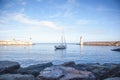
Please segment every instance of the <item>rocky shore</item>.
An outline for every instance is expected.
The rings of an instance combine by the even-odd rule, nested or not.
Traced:
[[[80,64],[76,64],[72,61],[70,62],[66,62],[60,65],[53,65],[51,62],[42,64],[32,65],[31,65],[27,67],[22,68],[18,62],[8,61],[0,61],[0,80],[120,80],[120,64],[110,63],[101,64],[97,63],[92,63]]]

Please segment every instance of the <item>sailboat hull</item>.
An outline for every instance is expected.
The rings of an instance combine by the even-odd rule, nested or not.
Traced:
[[[55,49],[66,49],[66,46],[64,45],[58,45],[60,46],[55,46]]]

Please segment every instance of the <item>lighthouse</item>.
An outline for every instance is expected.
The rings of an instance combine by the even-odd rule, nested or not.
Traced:
[[[82,36],[80,36],[80,45],[83,45]]]

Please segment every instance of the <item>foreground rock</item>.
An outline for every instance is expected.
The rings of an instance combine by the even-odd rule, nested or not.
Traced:
[[[52,63],[46,63],[42,64],[32,65],[25,68],[21,68],[16,72],[23,74],[31,74],[35,76],[35,77],[39,75],[39,72],[46,68],[47,67],[49,67],[53,65]]]
[[[53,66],[53,64],[52,63],[48,63],[33,65],[30,66],[25,68],[20,68],[20,67],[19,63],[10,61],[0,61],[0,80],[34,80],[34,77],[37,77],[37,80],[120,80],[119,77],[120,79],[120,64],[110,63],[103,64],[95,63],[78,64],[76,64],[72,61],[70,62],[66,62],[62,64],[57,66]]]
[[[112,78],[108,78],[103,80],[120,80],[120,77],[114,77]]]
[[[40,74],[37,79],[40,80],[95,80],[95,76],[90,72],[86,71],[80,71],[70,67],[60,66],[51,66],[53,67],[49,67],[40,72]]]
[[[8,61],[0,61],[0,74],[7,73],[12,73],[19,68],[20,68],[20,64],[16,62]]]
[[[72,67],[79,70],[85,71],[89,71],[93,73],[94,73],[94,74],[98,80],[99,79],[102,80],[109,77],[120,77],[120,64],[116,64],[108,63],[101,65],[97,63],[92,63],[90,64],[79,64],[72,66],[70,67]]]
[[[2,74],[4,75],[0,75],[0,80],[35,80],[34,76],[30,75],[26,75],[16,74]]]

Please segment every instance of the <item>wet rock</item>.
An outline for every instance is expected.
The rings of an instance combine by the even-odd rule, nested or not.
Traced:
[[[70,67],[66,68],[64,67],[62,68],[65,72],[64,78],[63,76],[60,80],[95,80],[95,77],[91,72],[87,71],[80,71]]]
[[[107,69],[108,67],[108,71],[109,70],[107,75],[109,76],[107,77],[120,77],[120,64],[107,63],[107,64],[102,65],[105,66]]]
[[[20,68],[20,64],[16,62],[10,61],[0,61],[0,74],[7,73],[12,73],[19,68]]]
[[[89,71],[93,73],[96,77],[96,78],[101,80],[106,78],[109,77],[120,77],[120,64],[108,63],[102,65],[98,63],[89,63],[85,64],[79,64],[71,66],[72,67],[78,70],[87,71]]]
[[[0,80],[35,80],[34,76],[30,75],[26,75],[16,74],[2,74],[4,75],[0,75]]]
[[[84,71],[88,71],[94,68],[92,67],[94,66],[101,65],[98,63],[88,63],[86,64],[78,64],[70,66],[71,67],[75,68],[75,69]]]
[[[63,70],[61,70],[61,67],[57,66],[52,67],[54,66],[50,67],[49,67],[40,72],[40,75],[38,77],[39,79],[46,80],[55,80],[61,78],[63,75],[64,77]]]
[[[49,67],[53,65],[52,63],[46,63],[42,64],[32,65],[25,68],[21,68],[16,72],[23,74],[31,74],[35,76],[35,77],[39,75],[39,72],[46,68],[47,67]]]
[[[78,64],[70,66],[71,67],[72,67],[78,70],[87,71],[86,68],[87,67],[83,64]]]
[[[120,80],[120,77],[114,77],[105,79],[103,80]]]
[[[59,66],[51,66],[53,67],[49,67],[40,72],[40,75],[38,76],[38,80],[95,80],[95,76],[90,72],[86,71],[80,71],[75,69],[71,67]]]
[[[75,65],[75,62],[73,61],[69,61],[71,62],[66,62],[60,65],[65,66],[70,66]]]
[[[120,65],[118,64],[106,63],[108,64],[98,65],[91,66],[91,68],[86,69],[89,71],[90,71],[95,74],[96,78],[99,79],[104,79],[108,77],[119,77],[120,75]]]
[[[93,69],[89,70],[90,71],[94,73],[97,78],[98,79],[102,79],[106,78],[109,71],[108,69],[102,66],[94,66]]]

